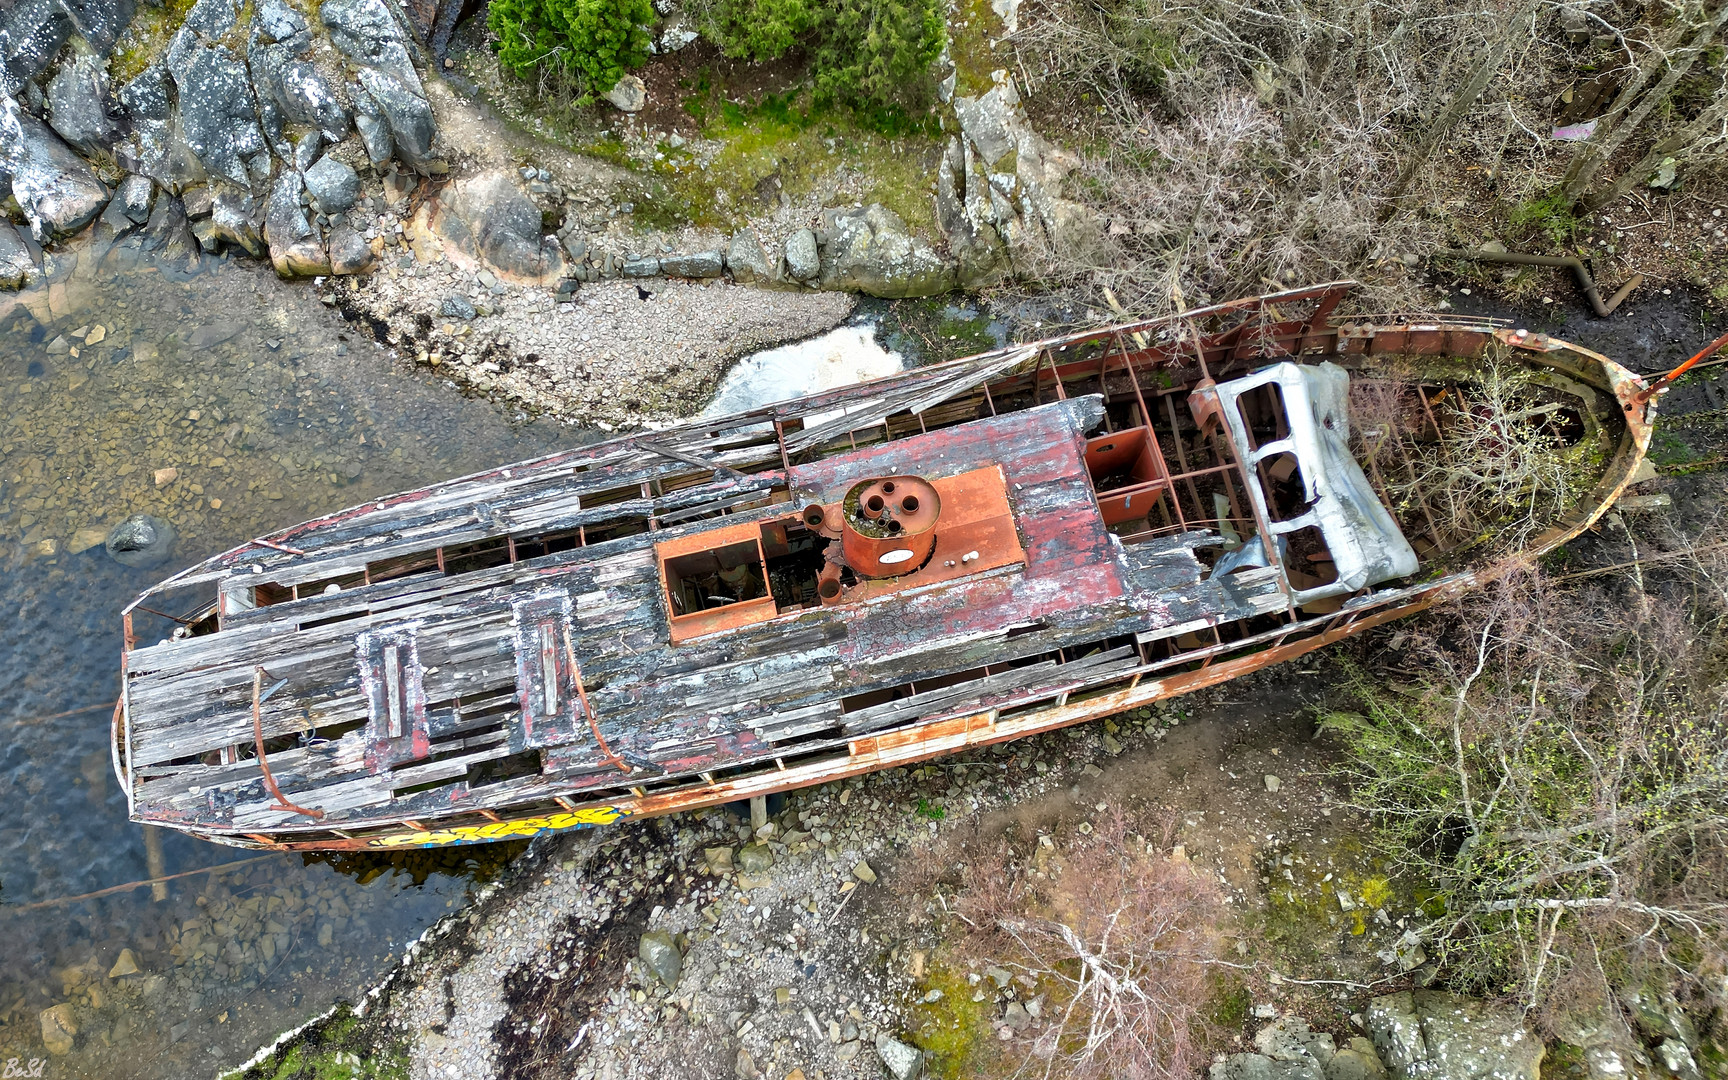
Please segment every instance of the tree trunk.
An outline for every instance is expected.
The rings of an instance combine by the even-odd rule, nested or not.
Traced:
[[[1721,27],[1728,22],[1728,1],[1694,29],[1684,47],[1672,60],[1669,70],[1658,83],[1623,120],[1608,125],[1605,131],[1600,128],[1576,153],[1563,182],[1562,193],[1568,205],[1584,201],[1598,171],[1640,127],[1652,111],[1665,101]],[[1640,65],[1639,77],[1619,97],[1607,116],[1614,117],[1629,101],[1628,94],[1647,82],[1654,65]]]
[[[1382,222],[1390,219],[1397,211],[1397,203],[1404,195],[1420,170],[1427,164],[1441,139],[1476,102],[1497,73],[1507,51],[1520,36],[1520,31],[1538,5],[1538,0],[1521,0],[1464,84],[1423,136],[1390,188],[1379,216]]]
[[[1682,158],[1690,156],[1692,144],[1704,136],[1709,128],[1728,120],[1728,93],[1723,93],[1690,124],[1671,136],[1660,141],[1637,163],[1627,170],[1609,187],[1587,193],[1582,199],[1583,205],[1593,210],[1606,206],[1623,196],[1637,184],[1652,174],[1666,157]]]

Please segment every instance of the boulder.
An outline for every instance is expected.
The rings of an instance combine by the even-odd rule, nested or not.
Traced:
[[[64,1056],[72,1050],[78,1028],[71,1003],[62,1002],[39,1012],[39,1021],[43,1042],[51,1055]]]
[[[477,311],[472,303],[465,297],[459,294],[452,294],[445,297],[440,304],[440,313],[443,317],[468,321],[477,317]]]
[[[148,220],[155,192],[155,184],[148,176],[134,174],[127,177],[116,189],[114,200],[126,218],[137,224],[143,224]]]
[[[760,875],[766,873],[772,866],[774,861],[772,851],[764,844],[750,844],[741,848],[737,856],[737,866],[742,872],[752,875]]]
[[[22,209],[36,238],[42,242],[78,231],[93,221],[106,205],[110,194],[87,163],[49,128],[20,107],[10,96],[0,96],[0,177],[10,176],[11,194]]]
[[[669,990],[675,988],[681,972],[682,956],[671,935],[663,931],[649,931],[641,936],[639,943],[639,957]]]
[[[158,566],[170,557],[177,535],[172,526],[161,518],[145,514],[136,514],[124,520],[110,531],[104,544],[109,555],[121,564],[133,568],[142,569]]]
[[[660,272],[668,276],[699,279],[721,277],[725,270],[725,254],[720,250],[662,257],[659,261]]]
[[[259,229],[258,201],[251,195],[225,191],[217,195],[212,202],[210,224],[213,235],[219,240],[237,247],[254,257],[263,257],[268,250]]]
[[[359,195],[360,180],[354,169],[333,155],[325,154],[304,173],[305,188],[318,212],[327,215],[346,212],[354,207]]]
[[[1352,1038],[1347,1046],[1338,1050],[1331,1060],[1324,1065],[1327,1080],[1387,1080],[1387,1071],[1377,1055],[1371,1042],[1358,1036]]]
[[[116,130],[103,107],[109,92],[104,60],[92,53],[79,50],[56,73],[48,86],[46,95],[49,125],[70,145],[87,156],[106,151],[112,143]]]
[[[365,273],[372,268],[373,254],[370,247],[362,235],[351,226],[342,225],[331,229],[328,235],[327,244],[331,273],[343,276]]]
[[[827,241],[820,260],[822,289],[852,291],[874,296],[894,298],[937,295],[956,288],[955,269],[924,241],[911,236],[899,216],[877,203],[861,209],[831,210],[824,212]]]
[[[821,270],[820,255],[814,233],[808,229],[800,229],[789,236],[785,242],[784,251],[784,261],[788,275],[799,282],[807,282],[817,277]]]
[[[36,278],[38,270],[31,251],[17,231],[7,222],[0,220],[0,289],[17,290],[29,284]]]
[[[604,95],[604,99],[620,110],[627,113],[636,113],[641,111],[647,106],[647,94],[645,84],[638,76],[626,74]]]
[[[436,132],[435,119],[428,100],[417,91],[418,79],[410,87],[392,75],[371,69],[362,69],[358,75],[359,83],[387,126],[397,158],[420,172],[427,172],[433,159]],[[374,148],[368,140],[369,157]]]
[[[747,229],[732,237],[725,255],[726,266],[735,281],[742,283],[774,280],[778,276],[776,267],[771,265],[763,245],[754,230]]]
[[[923,1063],[923,1052],[884,1033],[877,1035],[875,1047],[884,1068],[894,1080],[911,1080],[919,1074]]]
[[[622,276],[629,278],[646,278],[658,276],[661,272],[661,262],[658,258],[651,256],[641,256],[625,259],[622,264],[621,271]]]
[[[0,5],[0,94],[16,96],[27,92],[32,80],[50,65],[74,35],[82,40],[78,47],[99,57],[108,54],[135,14],[133,0],[18,0]]]
[[[327,247],[314,233],[288,245],[281,254],[279,260],[273,252],[272,261],[280,277],[311,276],[321,276],[333,274],[333,267]]]
[[[209,173],[225,178],[242,187],[250,187],[249,160],[266,148],[264,133],[258,122],[258,109],[246,66],[223,46],[195,42],[170,52],[168,69],[178,90],[178,123],[189,148]]]
[[[489,170],[452,184],[448,196],[441,199],[432,220],[438,235],[459,252],[488,266],[493,272],[520,283],[549,284],[563,276],[564,258],[556,240],[542,236],[540,210],[517,184],[514,173],[501,170]]]
[[[1366,1022],[1374,1047],[1393,1080],[1540,1080],[1540,1067],[1544,1054],[1544,1043],[1526,1029],[1518,1009],[1434,991],[1419,990],[1374,998],[1366,1012]]]
[[[394,157],[395,149],[388,121],[380,107],[373,101],[363,86],[356,82],[351,89],[355,108],[354,125],[366,149],[369,161],[375,169],[380,169]]]

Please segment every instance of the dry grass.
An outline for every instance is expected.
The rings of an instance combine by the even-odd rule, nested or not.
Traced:
[[[1024,858],[1005,841],[960,855],[949,848],[930,854],[902,880],[922,892],[958,862],[960,869],[943,903],[956,918],[955,954],[1027,974],[1048,999],[1043,1027],[999,1052],[1008,1058],[1004,1074],[1105,1080],[1188,1080],[1201,1073],[1220,1034],[1210,1016],[1218,995],[1213,969],[1219,953],[1218,923],[1226,909],[1213,881],[1170,852],[1173,822],[1155,822],[1158,838],[1150,841],[1135,831],[1136,823],[1117,812],[1102,817],[1089,834],[1068,836]]]

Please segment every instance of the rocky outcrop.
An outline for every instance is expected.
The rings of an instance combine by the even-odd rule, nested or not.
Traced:
[[[959,284],[968,288],[980,287],[1015,273],[1034,270],[1039,259],[1049,253],[1081,258],[1099,242],[1099,224],[1083,205],[1060,196],[1064,181],[1075,164],[1072,157],[1041,138],[1028,124],[1013,81],[1005,72],[998,72],[995,87],[979,97],[954,97],[953,105],[962,133],[951,139],[937,169],[936,218],[956,261]]]
[[[268,179],[270,167],[265,137],[258,120],[258,107],[247,65],[231,52],[225,40],[240,19],[236,0],[197,0],[168,48],[165,66],[177,89],[179,127],[189,148],[211,175],[221,177],[248,189],[254,179]]]
[[[109,192],[87,163],[49,128],[20,107],[10,96],[0,96],[0,177],[9,178],[10,191],[24,213],[36,238],[41,242],[78,231],[95,219],[108,202]]]
[[[955,270],[930,245],[909,233],[901,217],[877,203],[864,208],[826,211],[824,215],[824,240],[820,264],[820,282],[824,289],[860,292],[872,296],[895,298],[935,295],[953,290],[956,282]]]
[[[740,283],[768,282],[778,279],[778,259],[772,264],[755,230],[745,229],[731,238],[725,255],[726,265],[734,280]]]
[[[27,92],[33,78],[50,65],[74,35],[81,41],[83,48],[99,57],[107,56],[135,14],[133,0],[19,0],[0,9],[0,93],[13,97]]]
[[[1393,1080],[1540,1080],[1540,1067],[1545,1051],[1542,1041],[1527,1030],[1517,1009],[1434,991],[1421,990],[1374,998],[1366,1013],[1366,1022],[1373,1044]]]
[[[359,67],[354,94],[358,125],[374,163],[389,159],[391,153],[385,151],[384,134],[388,135],[395,156],[421,173],[438,171],[435,164],[436,124],[413,61],[414,46],[405,26],[398,21],[393,8],[382,0],[328,0],[319,7],[321,18],[335,47]]]

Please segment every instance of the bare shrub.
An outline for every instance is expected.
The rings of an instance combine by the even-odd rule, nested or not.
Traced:
[[[1416,467],[1407,475],[1394,471],[1388,481],[1389,494],[1403,505],[1425,500],[1436,519],[1456,535],[1476,538],[1504,550],[1516,550],[1580,498],[1588,478],[1583,459],[1589,447],[1567,445],[1552,421],[1562,406],[1551,401],[1527,367],[1488,360],[1470,382],[1460,384],[1432,403],[1439,439],[1434,447],[1413,446],[1410,456]],[[1407,436],[1422,429],[1424,420],[1412,428],[1406,418],[1403,429]]]
[[[1549,103],[1577,82],[1578,60],[1551,6],[1528,2],[1471,5],[1425,0],[1045,0],[1025,7],[1012,42],[1027,89],[1066,99],[1098,127],[1080,168],[1081,197],[1106,221],[1105,235],[1090,251],[1056,252],[1043,270],[1048,283],[1101,312],[1106,303],[1136,315],[1157,315],[1273,288],[1349,276],[1362,279],[1380,310],[1410,309],[1419,295],[1402,259],[1449,243],[1434,219],[1481,219],[1459,201],[1459,180],[1471,173],[1511,210],[1554,193],[1575,156],[1610,148],[1554,141]],[[1637,84],[1639,105],[1612,137],[1650,150],[1621,180],[1641,183],[1665,153],[1704,164],[1727,129],[1728,79],[1711,75],[1682,109],[1654,109],[1669,94],[1656,79]],[[1593,29],[1617,34],[1602,78],[1663,70],[1675,44],[1709,39],[1706,5],[1688,0],[1669,13],[1593,12]],[[1558,212],[1569,216],[1582,191],[1569,189]],[[1483,238],[1473,233],[1449,241],[1472,246]],[[1640,20],[1674,24],[1657,33]]]
[[[968,928],[962,949],[1025,970],[1050,992],[1052,1020],[1020,1062],[1020,1074],[1129,1080],[1189,1080],[1202,1071],[1216,1036],[1206,1010],[1216,994],[1208,965],[1218,958],[1217,921],[1223,907],[1214,882],[1168,852],[1170,830],[1160,825],[1161,839],[1149,843],[1132,831],[1129,820],[1118,812],[1101,820],[1093,832],[1064,842],[1061,855],[1045,863],[1048,872],[1032,872],[1003,844],[969,856],[952,907]]]
[[[1387,692],[1364,677],[1357,686],[1363,711],[1330,713],[1323,721],[1352,751],[1346,772],[1356,805],[1376,815],[1380,843],[1405,873],[1440,887],[1447,911],[1423,931],[1455,986],[1516,997],[1541,1010],[1609,996],[1609,988],[1650,978],[1700,995],[1728,949],[1728,608],[1722,588],[1728,565],[1723,549],[1674,533],[1644,540],[1646,567],[1636,580],[1624,569],[1611,576],[1575,575],[1568,583],[1533,571],[1513,575],[1424,625],[1411,638],[1422,691],[1415,698]]]

